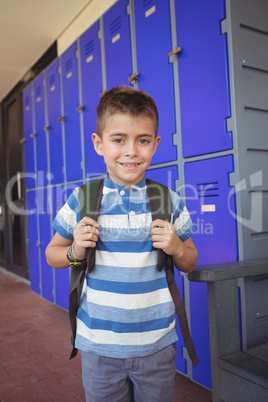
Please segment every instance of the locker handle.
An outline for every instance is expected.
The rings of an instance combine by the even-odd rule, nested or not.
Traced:
[[[30,134],[30,137],[34,138],[35,136],[36,138],[36,132],[32,132],[34,133]]]
[[[169,52],[168,55],[169,56],[171,56],[179,53],[180,51],[181,53],[181,47],[176,47],[176,48]]]
[[[139,73],[136,72],[136,73],[131,74],[129,78],[129,82],[132,83],[133,81],[137,81],[139,77]]]
[[[64,120],[64,116],[63,115],[58,118],[58,122],[63,122]]]
[[[41,245],[41,243],[39,242],[35,244],[36,247],[40,247]]]
[[[44,129],[46,131],[48,131],[50,127],[51,126],[48,125],[44,126],[43,130]]]
[[[81,104],[81,105],[78,106],[76,110],[79,112],[82,112],[83,111],[85,106]]]
[[[20,144],[24,144],[26,141],[25,137],[24,139],[23,137],[19,142]]]

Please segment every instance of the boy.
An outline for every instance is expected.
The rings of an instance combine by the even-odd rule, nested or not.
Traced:
[[[178,194],[171,191],[173,222],[169,223],[158,219],[152,222],[144,175],[158,146],[160,139],[157,135],[158,125],[158,112],[154,101],[147,93],[128,87],[116,87],[104,93],[97,108],[96,133],[91,135],[95,151],[104,158],[107,168],[98,222],[85,216],[80,222],[78,191],[77,187],[53,222],[57,232],[47,248],[46,253],[48,263],[55,268],[68,267],[67,252],[76,260],[84,260],[87,247],[96,247],[96,257],[94,269],[85,279],[77,316],[76,348],[80,350],[82,361],[82,375],[87,401],[93,402],[140,401],[172,401],[175,370],[176,341],[177,337],[175,327],[175,309],[167,284],[165,270],[159,272],[157,268],[157,249],[160,248],[173,257],[176,267],[183,272],[190,272],[195,268],[197,261],[197,251],[191,239],[193,229],[191,219]]]

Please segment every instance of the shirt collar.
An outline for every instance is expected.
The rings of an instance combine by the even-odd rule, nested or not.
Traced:
[[[112,189],[117,189],[118,191],[122,190],[126,190],[126,186],[120,186],[111,180],[109,179],[108,174],[107,172],[104,181],[104,186],[109,188]],[[131,188],[140,189],[144,188],[146,184],[145,183],[145,176],[140,182],[132,186],[131,187]]]

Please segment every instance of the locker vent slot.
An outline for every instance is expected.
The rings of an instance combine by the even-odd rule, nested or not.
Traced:
[[[244,65],[243,63],[242,68],[245,70],[249,70],[261,73],[267,74],[268,72],[268,70],[267,69],[257,68],[259,67],[255,67],[248,65]]]
[[[268,315],[264,315],[266,316],[259,317],[255,319],[254,318],[254,323],[255,325],[264,324],[268,323]]]
[[[90,41],[87,43],[86,43],[84,48],[85,52],[85,56],[87,56],[91,53],[93,52],[94,48],[94,41],[92,40]]]
[[[250,111],[259,112],[268,113],[268,110],[267,109],[257,108],[246,106],[244,107],[245,111]]]
[[[259,240],[268,239],[268,232],[262,232],[258,233],[252,233],[251,235],[251,239],[255,240]]]
[[[248,154],[255,155],[266,155],[267,157],[268,153],[268,150],[264,149],[258,149],[248,148],[247,151]]]
[[[39,97],[41,94],[41,86],[37,86],[39,87],[36,87],[36,97]]]
[[[65,72],[67,72],[72,69],[72,58],[68,59],[65,63]]]
[[[30,213],[31,214],[37,213],[36,212],[36,210],[35,199],[31,199],[27,200],[27,206],[28,210]]]
[[[197,184],[198,196],[199,198],[218,197],[219,195],[219,183],[217,182],[212,182],[210,183],[201,183]]]
[[[121,16],[120,16],[115,19],[115,20],[110,23],[110,35],[112,36],[121,28],[122,24],[121,20]]]
[[[50,75],[49,78],[49,85],[52,86],[55,82],[56,80],[55,73],[54,73]]]
[[[28,95],[25,99],[25,110],[28,111],[30,110],[30,98]]]
[[[39,200],[39,214],[45,214],[47,211],[47,201],[44,196],[44,194],[42,194]]]
[[[143,0],[143,7],[145,8],[149,7],[147,6],[154,2],[154,0]]]
[[[268,32],[264,30],[259,29],[245,24],[240,24],[240,28],[243,29],[250,31],[251,31],[261,34],[268,36]]]

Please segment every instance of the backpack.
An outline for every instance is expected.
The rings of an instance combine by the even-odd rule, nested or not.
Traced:
[[[166,274],[168,286],[174,303],[186,349],[192,362],[193,366],[197,365],[199,361],[194,348],[190,333],[184,304],[173,275],[174,271],[173,259],[162,250],[158,248],[158,270],[161,271],[165,265],[166,269]],[[76,316],[79,305],[82,288],[86,272],[91,272],[95,264],[95,248],[88,248],[86,252],[86,259],[80,263],[74,263],[72,266],[70,281],[69,310],[69,314],[72,331],[72,336],[71,341],[73,348],[69,360],[76,356],[77,350],[75,347],[76,325]],[[169,188],[162,184],[152,180],[146,179],[147,192],[152,216],[152,220],[159,219],[171,222],[172,206]],[[104,180],[96,180],[98,181],[88,182],[79,188],[79,200],[83,200],[80,204],[80,220],[86,215],[97,221],[101,204]],[[164,205],[164,211],[160,207]]]

